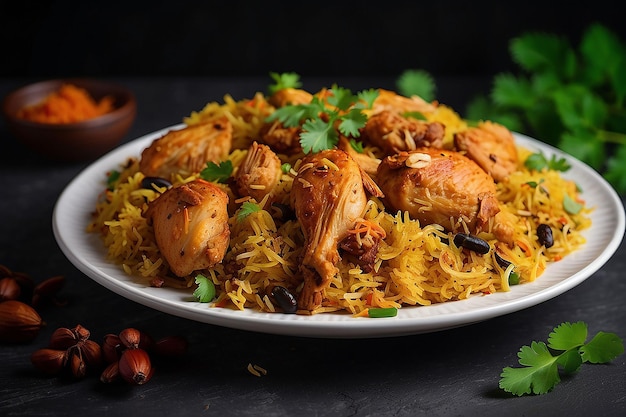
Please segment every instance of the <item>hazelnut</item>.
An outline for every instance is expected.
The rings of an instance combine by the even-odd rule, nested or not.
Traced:
[[[7,277],[0,279],[0,301],[15,300],[19,298],[21,293],[21,289],[18,283],[14,278],[10,277]]]
[[[120,376],[127,382],[134,385],[139,385],[144,384],[150,380],[153,374],[153,370],[149,356],[146,351],[140,348],[134,349],[127,349],[123,351],[118,363]]]
[[[102,372],[100,377],[100,381],[104,383],[111,383],[116,381],[120,379],[119,367],[119,363],[116,361],[109,364]]]
[[[66,358],[66,351],[62,350],[47,348],[43,348],[37,350],[31,354],[31,362],[35,368],[44,373],[50,375],[56,374],[60,372],[65,364]]]
[[[134,328],[126,328],[119,333],[119,337],[120,341],[125,347],[129,349],[133,349],[138,348],[141,340],[141,332]]]
[[[116,362],[119,360],[121,353],[124,348],[122,344],[118,335],[114,334],[108,334],[104,336],[102,347],[103,356],[106,363],[111,363]]]
[[[27,304],[17,300],[9,300],[0,303],[0,340],[13,343],[23,343],[32,341],[38,334],[44,323],[42,319],[35,309]]]

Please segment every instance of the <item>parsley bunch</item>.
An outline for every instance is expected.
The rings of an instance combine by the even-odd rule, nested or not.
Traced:
[[[339,138],[339,132],[347,137],[360,137],[359,129],[366,125],[367,117],[363,110],[372,107],[374,101],[378,95],[378,91],[374,89],[364,90],[354,95],[351,90],[333,85],[328,96],[325,101],[315,95],[310,103],[284,106],[278,109],[268,117],[268,121],[279,120],[286,127],[294,127],[302,125],[302,132],[300,136],[300,143],[305,153],[316,152],[334,147],[337,143]]]
[[[511,40],[510,51],[513,61],[522,68],[521,74],[502,73],[495,76],[490,95],[477,97],[469,104],[466,117],[471,120],[489,119],[500,123],[515,131],[531,135],[563,150],[599,171],[622,196],[626,193],[626,45],[612,32],[600,24],[593,24],[584,32],[577,49],[564,38],[554,34],[529,32]]]
[[[612,333],[599,332],[587,343],[588,330],[586,323],[580,321],[575,323],[566,322],[559,325],[549,334],[548,343],[533,341],[530,346],[523,346],[518,353],[519,363],[524,366],[520,368],[505,367],[501,375],[499,385],[502,389],[515,395],[520,396],[527,394],[543,394],[549,392],[556,384],[560,382],[559,369],[570,374],[578,371],[581,365],[586,361],[593,364],[606,363],[625,352],[622,340],[616,335]]]

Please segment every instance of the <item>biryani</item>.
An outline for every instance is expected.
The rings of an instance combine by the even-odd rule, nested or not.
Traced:
[[[364,316],[375,309],[395,309],[461,300],[510,290],[512,285],[523,285],[539,279],[549,265],[568,256],[586,243],[582,232],[592,224],[577,184],[561,175],[567,163],[520,147],[505,127],[488,121],[472,124],[462,119],[451,107],[385,90],[365,90],[356,94],[336,86],[313,93],[294,87],[277,88],[270,94],[257,93],[250,99],[236,100],[229,95],[183,118],[183,127],[171,130],[148,145],[142,153],[120,162],[119,169],[106,173],[107,182],[87,230],[101,235],[109,259],[144,285],[197,290],[199,275],[216,287],[211,307],[279,313],[313,314],[335,312]]]

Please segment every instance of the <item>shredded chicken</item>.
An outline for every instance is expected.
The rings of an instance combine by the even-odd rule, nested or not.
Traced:
[[[285,88],[277,91],[268,98],[268,102],[275,107],[283,107],[287,105],[307,104],[311,102],[313,95],[305,90],[294,88]]]
[[[216,184],[200,179],[170,188],[155,200],[151,202],[145,216],[153,226],[156,241],[160,251],[175,275],[182,277],[190,274],[194,271],[212,267],[221,262],[229,245],[230,231],[228,224],[228,195]]]
[[[300,134],[302,130],[301,126],[290,127],[286,127],[279,121],[278,120],[271,122],[267,122],[262,125],[259,132],[259,141],[269,146],[275,152],[288,155],[293,155],[303,151],[300,142]]]
[[[463,223],[475,234],[485,229],[489,222],[500,210],[494,180],[474,162],[458,152],[431,148],[420,148],[411,152],[403,152],[383,159],[378,169],[377,182],[385,195],[384,204],[394,211],[407,211],[411,217],[419,220],[422,225],[437,223],[453,231],[459,230]]]
[[[378,147],[387,155],[391,155],[401,151],[409,151],[425,146],[439,148],[443,147],[443,141],[445,133],[445,127],[442,123],[436,122],[428,122],[405,117],[394,111],[384,110],[371,116],[362,130],[362,140]]]
[[[302,161],[292,187],[291,201],[305,236],[305,242],[302,261],[300,267],[304,283],[298,298],[298,309],[313,310],[323,302],[323,292],[338,271],[336,265],[340,258],[338,251],[338,243],[348,235],[348,230],[355,228],[355,222],[363,215],[367,201],[366,190],[374,195],[382,196],[380,190],[372,180],[346,152],[338,149],[333,149],[306,156]]]
[[[279,183],[282,174],[281,167],[282,163],[278,157],[267,145],[259,144],[255,141],[250,147],[246,156],[240,165],[234,177],[235,185],[236,190],[239,196],[250,196],[260,203],[269,194],[265,208],[269,206],[274,200],[273,198],[275,189]]]
[[[218,120],[190,125],[180,129],[170,131],[163,136],[153,141],[141,154],[140,169],[145,175],[169,179],[172,174],[190,175],[203,169],[208,161],[218,162],[226,159],[230,151],[232,143],[232,126],[226,117]]]
[[[375,114],[385,110],[390,110],[397,113],[412,112],[426,114],[435,112],[437,105],[427,102],[420,97],[416,96],[409,97],[403,96],[393,91],[383,89],[379,89],[379,94],[374,102],[371,110],[371,114]]]
[[[502,181],[518,168],[518,156],[514,138],[511,132],[505,126],[489,121],[479,123],[477,127],[472,127],[454,134],[454,142],[456,149],[465,153],[468,157],[474,161],[497,181]]]

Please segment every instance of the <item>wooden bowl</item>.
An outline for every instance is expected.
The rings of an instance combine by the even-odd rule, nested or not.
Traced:
[[[2,109],[10,132],[32,150],[52,160],[63,161],[86,161],[95,159],[116,147],[128,132],[136,116],[136,99],[129,89],[112,82],[92,79],[71,78],[69,79],[58,79],[39,82],[22,87],[7,95],[4,99]],[[63,84],[70,84],[86,90],[96,102],[107,96],[112,97],[114,109],[110,112],[100,116],[80,122],[60,124],[34,122],[16,117],[21,108],[37,104],[42,101],[50,94],[60,89]]]

